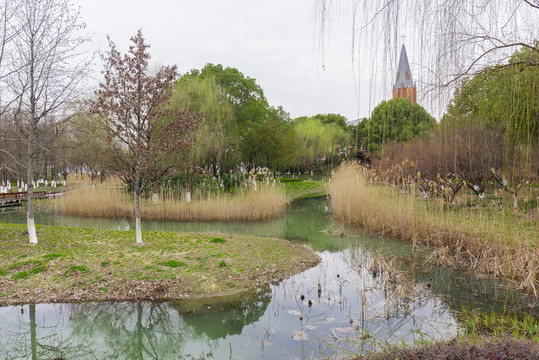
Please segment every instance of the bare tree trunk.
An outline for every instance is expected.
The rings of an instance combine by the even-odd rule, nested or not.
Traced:
[[[34,215],[33,192],[33,156],[34,148],[33,148],[35,124],[35,99],[33,93],[33,85],[31,88],[31,98],[30,121],[27,148],[27,218],[27,225],[30,244],[37,244],[38,242],[35,226]]]
[[[140,207],[140,203],[139,182],[139,175],[137,172],[135,179],[134,191],[135,201],[135,218],[136,223],[135,226],[136,236],[136,240],[137,244],[142,244],[141,222]]]
[[[27,187],[28,185],[27,194],[27,225],[29,237],[29,244],[37,244],[38,241],[36,231],[34,219],[34,214],[33,193],[32,174],[32,170],[31,161],[28,162],[27,179]]]

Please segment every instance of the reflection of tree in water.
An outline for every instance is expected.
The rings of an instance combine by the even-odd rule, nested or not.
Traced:
[[[197,337],[204,334],[213,340],[242,333],[244,327],[257,321],[263,316],[272,298],[271,288],[267,287],[257,292],[244,293],[230,297],[219,299],[200,300],[192,303],[181,303],[171,304],[183,318],[183,322],[191,327]]]
[[[100,350],[99,358],[129,359],[148,359],[181,358],[183,345],[188,337],[179,318],[171,316],[171,310],[166,303],[94,303],[90,304],[73,304],[70,320],[73,336],[87,341],[88,347],[96,348]]]
[[[9,311],[15,311],[18,313],[16,325],[8,322],[1,324],[0,331],[0,357],[3,359],[53,359],[62,358],[69,354],[69,358],[84,358],[84,356],[89,356],[95,358],[90,351],[80,344],[78,340],[70,337],[66,337],[60,331],[64,319],[61,307],[51,319],[45,319],[46,310],[36,312],[36,304],[31,304],[18,307],[10,307]]]

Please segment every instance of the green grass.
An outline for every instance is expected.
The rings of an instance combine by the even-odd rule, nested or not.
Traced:
[[[168,260],[170,261],[163,262],[162,265],[172,268],[182,267],[188,265],[184,262],[175,260]]]
[[[0,298],[0,306],[22,303],[43,302],[158,299],[163,300],[229,295],[256,288],[302,271],[318,263],[320,258],[309,249],[285,240],[260,237],[195,233],[143,232],[143,246],[136,245],[134,231],[102,231],[87,229],[37,226],[38,245],[29,245],[24,225],[0,224],[0,279],[8,278],[14,281],[2,281],[2,291],[5,295]],[[247,248],[250,256],[245,256]]]
[[[327,183],[320,181],[304,181],[297,179],[291,179],[294,180],[299,180],[297,181],[292,181],[284,182],[287,198],[290,201],[296,201],[301,199],[314,197],[326,195],[326,187]]]

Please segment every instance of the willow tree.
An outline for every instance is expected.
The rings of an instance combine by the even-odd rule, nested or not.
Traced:
[[[118,176],[133,191],[135,203],[136,233],[136,240],[138,244],[142,243],[140,204],[140,194],[168,173],[176,164],[170,161],[172,153],[184,153],[192,143],[186,136],[200,121],[203,114],[193,113],[189,110],[172,110],[170,104],[173,86],[178,76],[176,66],[163,66],[152,76],[148,68],[150,56],[147,50],[150,46],[145,43],[141,30],[131,39],[132,43],[127,54],[121,55],[113,42],[109,38],[110,50],[107,57],[105,57],[104,80],[95,92],[95,97],[90,100],[91,112],[101,117],[107,132],[107,150],[110,155],[110,171]]]
[[[204,118],[197,130],[190,135],[194,143],[189,152],[187,165],[191,168],[196,167],[206,167],[211,169],[215,175],[223,172],[237,162],[238,156],[237,150],[239,141],[237,133],[237,127],[233,108],[224,89],[218,85],[215,79],[211,76],[204,77],[187,74],[180,78],[175,86],[171,102],[171,107],[176,110],[187,109],[204,113]]]
[[[346,130],[337,123],[333,122],[323,123],[319,114],[309,118],[305,117],[294,119],[294,126],[297,144],[296,158],[295,162],[298,167],[304,171],[308,169],[315,170],[314,168],[319,165],[319,162],[330,158],[339,147],[344,147],[350,144],[351,136],[348,130]]]

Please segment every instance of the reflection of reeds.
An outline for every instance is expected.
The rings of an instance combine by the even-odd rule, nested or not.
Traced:
[[[259,184],[257,191],[247,189],[238,191],[236,195],[222,194],[209,197],[189,203],[170,193],[164,194],[159,194],[157,203],[153,203],[151,199],[144,199],[141,203],[141,216],[144,220],[167,221],[248,221],[267,220],[280,216],[286,209],[286,197],[283,187]],[[60,214],[85,217],[124,218],[134,218],[134,208],[133,197],[122,190],[104,187],[80,187],[55,200],[55,209]]]
[[[361,227],[372,233],[411,241],[415,244],[422,244],[450,251],[438,251],[435,256],[439,262],[449,264],[456,260],[467,260],[467,265],[474,270],[500,277],[521,280],[521,286],[539,297],[539,248],[537,244],[537,234],[533,231],[520,231],[524,228],[518,226],[510,215],[503,215],[503,209],[498,210],[505,218],[493,216],[491,208],[475,215],[468,212],[448,210],[442,205],[432,202],[423,201],[417,198],[412,184],[406,191],[372,185],[367,180],[363,168],[354,164],[345,164],[336,172],[329,186],[329,194],[331,198],[333,214],[347,224]],[[440,257],[452,257],[442,261]]]

